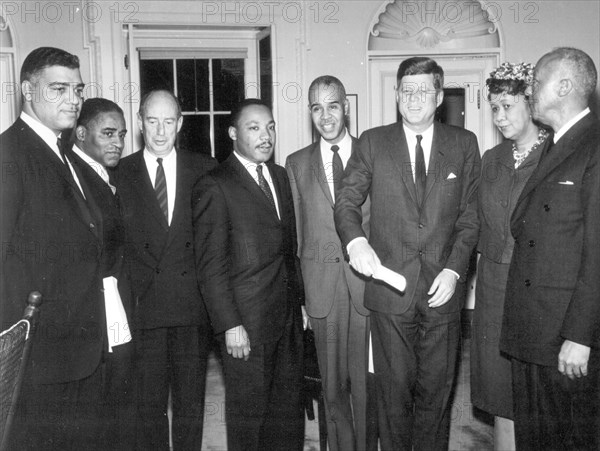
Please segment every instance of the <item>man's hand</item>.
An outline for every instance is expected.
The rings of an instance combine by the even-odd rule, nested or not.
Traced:
[[[558,358],[558,371],[571,379],[579,378],[588,374],[588,362],[590,354],[590,347],[567,340],[565,340],[562,345]]]
[[[428,300],[429,307],[434,308],[442,306],[449,301],[454,293],[457,281],[456,275],[452,272],[447,270],[442,270],[434,280],[427,294],[431,296],[434,295]]]
[[[225,334],[227,353],[236,358],[244,358],[244,360],[248,360],[251,351],[249,337],[243,325],[240,325],[227,330]]]
[[[303,324],[303,330],[312,329],[310,322],[309,317],[306,311],[306,309],[304,305],[303,306],[302,304],[301,309]]]
[[[368,277],[372,276],[380,264],[381,264],[379,259],[375,252],[368,242],[364,238],[351,243],[352,245],[347,249],[349,254],[350,264],[356,271]]]

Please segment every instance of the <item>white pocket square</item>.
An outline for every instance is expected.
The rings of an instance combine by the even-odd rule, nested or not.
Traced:
[[[562,185],[573,185],[575,184],[571,181],[567,180],[568,181],[559,181],[558,183]]]
[[[455,174],[451,172],[447,177],[447,180],[455,179],[457,177],[456,174]]]

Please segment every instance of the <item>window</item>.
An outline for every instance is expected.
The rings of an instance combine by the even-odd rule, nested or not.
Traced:
[[[232,107],[244,97],[244,58],[193,58],[145,59],[143,51],[140,56],[140,87],[142,96],[147,92],[154,89],[167,89],[175,93],[181,105],[184,119],[182,129],[178,138],[179,148],[214,156],[219,161],[226,159],[231,152],[231,142],[228,136],[228,129]]]

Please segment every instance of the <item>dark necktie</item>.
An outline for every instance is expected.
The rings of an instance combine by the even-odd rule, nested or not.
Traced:
[[[68,165],[68,163],[65,154],[64,149],[62,145],[62,141],[61,137],[57,137],[57,145],[59,152],[64,164],[67,165]]]
[[[332,164],[332,172],[334,188],[334,194],[337,194],[341,186],[341,182],[344,170],[342,161],[338,151],[340,146],[334,145],[330,148],[333,153]],[[335,195],[334,200],[335,202]]]
[[[263,169],[262,165],[257,165],[256,169],[258,177],[259,185],[261,189],[269,201],[273,209],[276,211],[275,201],[271,190],[263,174]]]
[[[156,172],[155,185],[155,191],[160,208],[168,222],[168,201],[166,179],[164,169],[162,164],[163,158],[157,158],[157,162],[158,164]]]
[[[421,143],[422,139],[422,135],[416,135],[417,142],[415,149],[415,184],[417,196],[417,201],[420,207],[423,201],[426,185],[426,171],[424,153]]]

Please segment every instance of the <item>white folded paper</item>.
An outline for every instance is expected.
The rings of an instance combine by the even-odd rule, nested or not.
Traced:
[[[115,277],[111,276],[103,279],[104,296],[106,316],[109,352],[112,352],[113,347],[124,344],[131,341],[131,333],[129,329],[128,321],[118,289],[118,282]]]
[[[382,281],[399,291],[404,292],[406,285],[406,281],[405,277],[400,274],[393,271],[387,268],[382,265],[379,265],[372,277]]]

